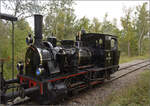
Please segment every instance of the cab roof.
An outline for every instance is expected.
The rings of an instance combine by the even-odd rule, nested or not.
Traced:
[[[95,38],[95,39],[103,37],[108,36],[115,38],[117,38],[117,36],[108,34],[104,34],[96,33],[83,33],[85,34],[81,35],[82,37],[87,38]]]

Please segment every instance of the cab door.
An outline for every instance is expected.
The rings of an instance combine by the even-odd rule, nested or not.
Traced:
[[[113,53],[113,65],[118,65],[119,63],[120,55],[120,51],[118,49],[118,42],[116,38],[112,38],[111,41],[111,49]]]

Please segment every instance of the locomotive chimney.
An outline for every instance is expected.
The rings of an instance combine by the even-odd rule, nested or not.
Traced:
[[[35,34],[34,39],[35,37],[35,43],[33,44],[38,45],[40,45],[42,41],[42,26],[43,16],[41,15],[36,14],[35,16],[34,14],[34,28]]]

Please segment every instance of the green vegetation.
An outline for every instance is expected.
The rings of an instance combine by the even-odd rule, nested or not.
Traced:
[[[129,57],[125,55],[126,56],[121,56],[119,62],[120,64],[128,62],[135,60],[142,59],[149,59],[150,57],[150,55],[148,54],[141,56],[135,56]]]
[[[133,85],[129,86],[128,87],[121,90],[117,92],[113,92],[111,96],[107,98],[107,99],[104,103],[103,105],[110,106],[146,106],[150,105],[150,76],[149,78],[150,74],[150,70],[146,70],[146,72],[143,72],[140,77],[138,81]]]
[[[28,33],[32,33],[31,28],[30,28],[28,23],[23,19],[19,20],[19,21],[15,23],[15,58],[14,56],[15,61],[15,65],[16,67],[16,63],[21,60],[24,60],[25,54],[25,53],[27,46],[25,40],[25,39],[28,34]],[[11,78],[11,56],[12,56],[11,54],[12,50],[11,39],[12,35],[11,37],[11,23],[8,22],[7,26],[4,25],[1,27],[0,28],[4,28],[4,33],[0,33],[0,37],[3,39],[0,39],[0,52],[1,50],[0,54],[0,58],[6,58],[10,57],[10,59],[9,60],[5,62],[4,67],[4,75],[6,78],[7,79]],[[15,67],[15,69],[15,75],[17,72]]]
[[[7,9],[9,9],[14,16],[18,17],[18,22],[15,22],[15,63],[20,60],[24,60],[25,53],[27,45],[26,46],[25,39],[29,32],[30,33],[34,36],[29,25],[29,24],[26,20],[27,17],[33,16],[33,14],[38,13],[43,14],[44,12],[44,19],[43,30],[44,38],[51,35],[56,36],[58,40],[67,39],[74,39],[77,34],[81,29],[85,29],[87,33],[88,32],[98,33],[111,34],[118,36],[119,46],[119,48],[121,52],[121,58],[120,63],[127,62],[136,59],[146,58],[149,56],[145,54],[150,54],[150,48],[149,43],[150,41],[149,30],[148,30],[150,25],[148,19],[149,12],[147,9],[148,4],[146,3],[136,6],[136,8],[124,8],[123,15],[120,20],[121,21],[122,29],[117,27],[117,19],[113,19],[112,23],[108,18],[109,14],[105,14],[104,18],[103,16],[103,21],[100,22],[98,18],[94,17],[92,21],[86,17],[85,16],[80,19],[78,19],[74,12],[73,4],[74,6],[75,2],[72,0],[52,0],[48,1],[43,4],[41,2],[43,1],[37,1],[36,3],[33,1],[25,1],[19,0],[12,2],[12,0],[7,0],[9,1],[2,1],[2,6],[3,6]],[[11,59],[11,23],[3,20],[0,20],[0,58],[6,58],[9,56]],[[11,60],[9,60],[9,61],[5,63],[4,69],[6,76],[6,78],[10,78],[11,72]]]

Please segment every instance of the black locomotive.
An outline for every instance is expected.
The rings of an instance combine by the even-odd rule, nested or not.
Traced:
[[[16,79],[9,81],[5,81],[2,77],[0,82],[5,83],[1,88],[1,103],[7,103],[8,100],[19,96],[23,97],[27,96],[41,103],[56,102],[60,98],[67,96],[69,92],[70,93],[77,90],[89,87],[96,84],[101,83],[106,79],[111,79],[110,75],[117,71],[119,67],[119,61],[120,53],[118,49],[118,44],[116,36],[106,34],[90,33],[86,33],[85,31],[81,31],[81,33],[78,33],[75,41],[71,40],[65,40],[59,41],[54,37],[48,37],[46,41],[42,40],[42,15],[35,15],[35,32],[34,43],[32,44],[33,39],[31,38],[31,34],[26,40],[29,46],[26,53],[25,60],[25,69],[23,63],[20,61],[17,65],[19,72]],[[14,92],[13,94],[11,93],[2,92],[4,88],[9,88],[5,86],[14,83],[19,83],[19,90]],[[58,42],[61,44],[57,45],[57,43]]]

